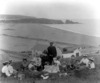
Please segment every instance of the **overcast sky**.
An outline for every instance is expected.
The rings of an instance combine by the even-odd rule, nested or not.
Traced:
[[[40,17],[52,18],[63,19],[67,18],[74,19],[84,19],[97,18],[96,13],[95,15],[96,11],[96,7],[94,5],[93,7],[93,2],[89,2],[91,3],[87,2],[91,0],[87,0],[84,4],[84,2],[79,2],[79,0],[74,0],[77,2],[75,2],[71,0],[72,2],[67,2],[62,0],[62,2],[59,2],[59,0],[58,1],[57,3],[56,0],[53,1],[51,0],[51,3],[50,0],[46,0],[49,2],[44,1],[46,2],[42,2],[37,0],[37,2],[33,0],[34,1],[26,0],[9,0],[4,2],[2,2],[4,3],[0,5],[0,11],[1,9],[0,13],[3,14],[17,14],[26,15]],[[70,1],[70,0],[66,0],[69,1]],[[5,11],[4,9],[5,7]]]
[[[100,11],[99,7],[100,8],[98,0],[85,0],[87,1],[83,0],[41,0],[43,1],[37,0],[0,0],[0,14],[14,14],[25,15],[37,17],[46,18],[61,19],[100,19]],[[99,26],[100,27],[99,23],[100,21],[97,21],[96,23],[96,27],[94,27],[96,32],[95,36],[99,36],[100,38],[100,30]]]
[[[62,4],[60,3],[56,4],[58,3],[54,3],[50,4],[50,3],[45,4],[47,3],[41,4],[37,4],[36,6],[33,2],[33,4],[23,4],[25,5],[21,4],[17,5],[17,4],[9,6],[8,7],[8,11],[5,13],[18,14],[27,15],[31,16],[40,17],[50,18],[61,19],[67,19],[65,18],[72,19],[82,19],[86,18],[84,19],[90,18],[94,18],[93,12],[92,10],[87,8],[86,10],[86,7],[78,5],[74,5],[66,4],[62,3]]]

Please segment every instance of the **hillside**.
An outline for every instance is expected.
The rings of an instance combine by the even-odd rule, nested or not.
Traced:
[[[66,20],[65,23],[66,24],[81,24],[79,22],[75,22],[70,20]]]
[[[54,41],[60,44],[66,45],[69,46],[76,46],[74,45],[81,46],[94,46],[98,45],[99,41],[100,43],[100,38],[91,36],[84,35],[68,31],[63,30],[50,27],[47,25],[40,24],[24,23],[19,23],[17,24],[3,24],[1,25],[5,27],[2,28],[2,33],[0,37],[0,42],[2,43],[0,48],[7,49],[11,48],[9,49],[14,50],[28,50],[32,48],[35,44],[37,41],[42,42]],[[6,29],[10,28],[9,29],[9,30]],[[14,30],[11,30],[12,29]]]
[[[0,20],[18,20],[28,18],[36,18],[34,17],[27,16],[21,15],[11,15],[1,14],[0,16]]]
[[[45,24],[64,24],[64,22],[61,20],[54,19],[40,18],[33,17],[29,16],[15,15],[0,15],[0,22],[3,23],[32,23]],[[65,23],[68,24],[78,24],[78,22],[74,22],[70,20],[67,20]]]

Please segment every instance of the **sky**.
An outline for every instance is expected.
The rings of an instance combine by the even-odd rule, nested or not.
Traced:
[[[0,0],[0,14],[14,14],[31,16],[43,18],[60,19],[64,20],[67,19],[95,19],[95,34],[94,36],[100,37],[100,19],[99,21],[100,17],[100,9],[99,0],[41,0],[43,1],[39,0]],[[88,34],[88,31],[87,32]]]
[[[87,4],[87,1],[86,3],[82,2],[77,2],[71,1],[73,2],[68,2],[64,1],[60,2],[62,0],[58,0],[58,2],[55,1],[57,0],[52,1],[52,0],[50,1],[48,0],[44,2],[38,1],[28,1],[26,0],[22,1],[24,0],[19,1],[15,0],[11,1],[7,0],[9,1],[3,2],[3,3],[0,8],[1,8],[0,11],[1,9],[0,13],[3,14],[15,14],[26,15],[38,17],[54,18],[59,19],[66,19],[64,18],[73,19],[88,19],[97,18],[95,14],[96,10],[95,11],[96,7],[93,11],[93,8],[91,4],[94,4],[92,3]]]

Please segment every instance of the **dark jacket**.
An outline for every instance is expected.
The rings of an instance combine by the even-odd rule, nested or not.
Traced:
[[[48,50],[48,55],[54,57],[58,56],[57,55],[56,47],[54,46],[50,46],[46,49]]]

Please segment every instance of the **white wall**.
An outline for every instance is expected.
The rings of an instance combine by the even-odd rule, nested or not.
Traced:
[[[70,53],[66,54],[62,54],[63,56],[63,58],[69,58],[73,55],[75,54],[73,53]]]
[[[63,58],[69,58],[73,55],[77,56],[76,55],[76,53],[79,53],[79,56],[83,55],[82,54],[80,50],[76,49],[73,53],[62,54],[63,56]]]
[[[74,52],[75,57],[77,52],[78,54],[79,52],[79,56],[83,55],[82,54],[80,50],[76,49]]]

